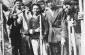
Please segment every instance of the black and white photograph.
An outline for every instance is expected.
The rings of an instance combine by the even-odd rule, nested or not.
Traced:
[[[85,55],[85,22],[85,0],[0,0],[0,55]]]

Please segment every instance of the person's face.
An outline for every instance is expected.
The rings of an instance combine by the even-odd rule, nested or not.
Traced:
[[[30,11],[29,10],[29,7],[27,6],[25,6],[26,10]]]
[[[19,1],[18,0],[15,4],[16,8],[20,8],[21,6],[21,2]]]
[[[38,15],[40,11],[39,7],[36,5],[34,5],[32,9],[32,11],[34,15]]]
[[[45,11],[45,5],[46,4],[42,3],[40,5],[43,11],[44,9]]]
[[[66,10],[64,11],[69,11],[70,7],[70,5],[65,5],[63,8]]]
[[[46,5],[48,5],[48,7],[52,8],[52,3],[50,2]]]
[[[20,7],[23,9],[26,7],[22,6]]]
[[[67,6],[63,5],[63,9],[66,9],[66,7]]]
[[[77,9],[77,6],[75,4],[74,8]]]

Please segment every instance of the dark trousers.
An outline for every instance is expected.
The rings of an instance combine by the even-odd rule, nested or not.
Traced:
[[[12,47],[12,54],[15,55],[22,55],[22,51],[21,47],[13,46]]]
[[[12,51],[12,55],[22,55],[22,48],[21,41],[22,37],[21,39],[21,34],[20,33],[16,34],[13,33],[10,35],[11,39]]]
[[[48,43],[50,44],[51,54],[52,55],[61,55],[61,45],[60,44],[62,43],[58,42],[56,43]]]
[[[30,39],[28,35],[22,35],[22,55],[33,55],[33,52],[31,43]]]

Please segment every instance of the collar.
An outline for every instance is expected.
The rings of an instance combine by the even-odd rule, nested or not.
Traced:
[[[36,16],[34,15],[33,14],[32,18],[36,19],[41,16],[40,15],[40,14]]]
[[[22,11],[20,9],[16,9],[17,14],[18,13]]]

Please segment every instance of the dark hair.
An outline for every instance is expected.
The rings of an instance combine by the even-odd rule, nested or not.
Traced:
[[[67,5],[72,5],[72,3],[68,1],[66,1],[62,4]]]
[[[7,6],[3,4],[2,7],[2,8],[4,11],[8,11],[8,7]]]
[[[31,10],[32,2],[30,2],[24,5],[27,7],[29,7],[30,11]]]
[[[17,2],[23,2],[21,0],[17,0],[13,3],[15,4]]]
[[[30,3],[24,4],[24,5],[28,7],[32,5],[32,2],[28,2]]]
[[[45,4],[45,1],[39,1],[36,3],[41,4],[41,3]]]
[[[46,0],[46,4],[52,2],[51,0],[47,1]]]
[[[42,9],[40,5],[38,4],[33,4],[31,7],[31,12],[32,12],[33,6],[38,6],[40,10],[40,14],[42,10]],[[33,14],[34,13],[32,13],[32,14]]]

